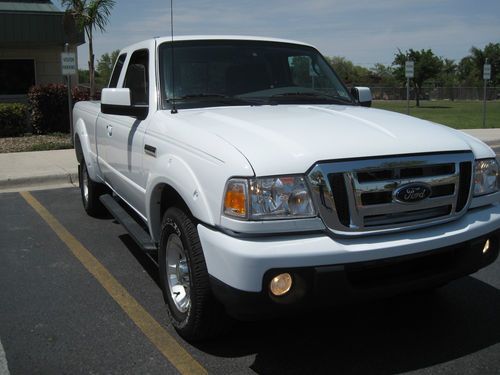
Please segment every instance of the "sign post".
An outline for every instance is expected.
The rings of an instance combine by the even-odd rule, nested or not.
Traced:
[[[68,104],[69,118],[70,126],[71,142],[73,145],[73,132],[72,109],[71,82],[71,75],[76,74],[76,54],[68,52],[68,47],[69,47],[68,43],[65,43],[65,52],[61,53],[61,63],[62,75],[66,75],[67,86]]]
[[[485,65],[484,63],[483,70],[484,87],[483,100],[483,128],[486,128],[486,101],[487,85],[487,81],[491,79],[491,66],[492,65],[488,64],[488,60],[486,57]]]
[[[414,78],[414,61],[409,60],[405,62],[405,76],[407,79],[406,85],[407,87],[407,113],[409,116],[410,112],[410,108],[409,104],[410,96],[410,78]]]

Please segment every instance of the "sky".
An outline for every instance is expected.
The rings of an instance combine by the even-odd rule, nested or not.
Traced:
[[[468,54],[471,46],[482,48],[490,42],[500,43],[500,0],[306,0],[302,1],[272,0],[174,0],[174,35],[207,35],[222,34],[268,36],[303,41],[315,46],[326,56],[342,56],[358,64],[369,68],[376,63],[391,64],[397,50],[430,48],[439,56],[459,60]],[[94,54],[98,59],[102,54],[154,36],[170,36],[170,0],[116,0],[105,34],[97,31],[94,35]],[[88,43],[78,47],[79,68],[88,68]]]

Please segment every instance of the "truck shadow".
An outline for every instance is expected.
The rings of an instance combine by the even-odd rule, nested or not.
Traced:
[[[216,340],[193,344],[196,348],[214,356],[232,358],[256,355],[251,369],[260,374],[321,374],[330,373],[353,374],[388,374],[412,371],[447,362],[477,352],[500,342],[500,290],[471,276],[456,281],[434,292],[415,294],[388,299],[320,310],[295,316],[257,322],[237,322],[229,334]],[[127,233],[119,238],[159,287],[157,264],[139,248]]]
[[[198,348],[213,355],[225,357],[236,357],[257,354],[251,369],[260,374],[302,374],[306,373],[377,374],[397,373],[420,369],[462,357],[500,342],[500,291],[495,288],[472,277],[466,277],[432,293],[409,295],[388,300],[330,309],[297,317],[271,320],[264,322],[238,324],[230,335],[219,340],[200,344]]]
[[[123,234],[118,237],[136,259],[137,261],[144,269],[159,288],[161,288],[159,278],[158,268],[157,261],[157,257],[149,256],[137,245],[129,234]]]

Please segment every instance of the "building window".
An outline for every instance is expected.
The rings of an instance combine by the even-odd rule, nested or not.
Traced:
[[[14,59],[16,60],[0,60],[0,95],[22,95],[27,94],[30,87],[35,84],[35,69],[34,60]]]

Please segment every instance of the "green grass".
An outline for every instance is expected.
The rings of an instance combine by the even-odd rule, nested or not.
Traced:
[[[420,101],[420,107],[415,107],[415,101],[410,101],[410,115],[459,129],[463,129],[482,128],[483,116],[483,102],[479,101],[455,101],[442,100],[438,101]],[[487,110],[486,127],[491,128],[500,128],[500,101],[487,101]],[[406,101],[373,101],[373,107],[402,113],[406,113],[407,109]]]

